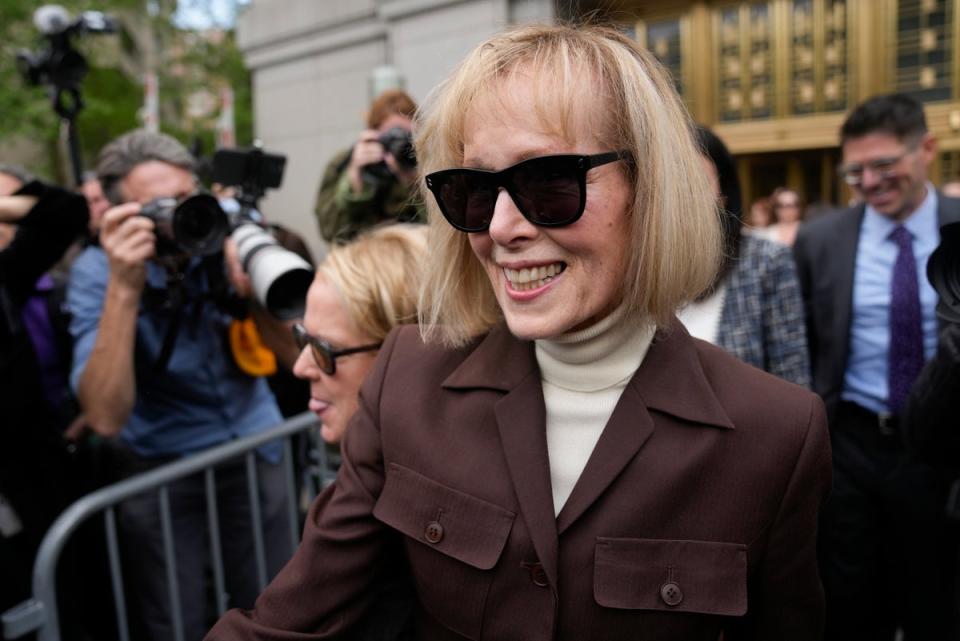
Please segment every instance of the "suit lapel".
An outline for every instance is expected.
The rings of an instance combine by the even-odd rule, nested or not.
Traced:
[[[539,559],[552,585],[558,585],[557,556],[558,539],[546,440],[544,404],[540,376],[535,371],[495,405],[496,420],[515,493]]]
[[[557,518],[558,535],[562,535],[607,489],[628,464],[640,455],[642,447],[655,431],[654,419],[650,411],[667,414],[684,421],[731,429],[733,425],[710,386],[699,360],[693,340],[679,322],[675,321],[666,332],[658,332],[643,362],[623,392],[586,466]]]
[[[828,260],[832,257],[835,262],[832,271],[836,278],[834,287],[832,304],[834,324],[832,333],[838,340],[840,348],[837,352],[834,367],[841,384],[849,349],[849,340],[852,317],[853,289],[857,250],[865,206],[861,204],[840,220],[840,229],[836,230],[835,241],[830,244],[830,251],[820,257]]]
[[[536,553],[552,585],[558,582],[557,534],[545,430],[545,411],[540,377],[532,342],[515,339],[502,324],[494,329],[444,383],[444,387],[464,389],[496,389],[507,393],[494,404],[494,414],[513,488]]]

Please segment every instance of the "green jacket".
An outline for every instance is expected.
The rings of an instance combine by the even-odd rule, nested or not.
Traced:
[[[336,154],[327,165],[319,190],[315,207],[315,213],[321,235],[328,243],[344,243],[363,230],[388,220],[424,222],[426,218],[424,208],[414,186],[406,189],[396,179],[378,188],[365,184],[362,193],[356,194],[352,191],[347,170],[351,149],[347,149]]]

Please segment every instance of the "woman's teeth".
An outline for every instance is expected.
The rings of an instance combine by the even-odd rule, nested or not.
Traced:
[[[544,286],[565,269],[565,263],[559,262],[553,264],[516,270],[508,268],[504,268],[504,273],[510,284],[512,289],[519,291],[524,291],[536,289]]]

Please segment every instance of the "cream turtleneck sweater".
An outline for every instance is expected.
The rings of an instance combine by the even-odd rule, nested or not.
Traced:
[[[626,385],[645,357],[653,338],[655,328],[652,323],[623,322],[626,308],[621,307],[591,327],[552,339],[536,340],[535,351],[541,374],[546,413],[546,432],[555,514],[559,514],[588,460]]]

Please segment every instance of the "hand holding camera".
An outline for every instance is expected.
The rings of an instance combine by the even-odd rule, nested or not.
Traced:
[[[348,176],[354,193],[360,194],[365,187],[377,189],[392,180],[398,180],[405,186],[412,184],[416,177],[416,161],[410,129],[396,125],[383,131],[370,129],[363,132],[352,150],[348,168]]]
[[[109,260],[111,276],[118,284],[139,295],[143,288],[146,277],[146,261],[156,255],[156,225],[151,218],[139,215],[143,207],[137,202],[129,202],[109,208],[104,214],[100,232],[100,242]]]

